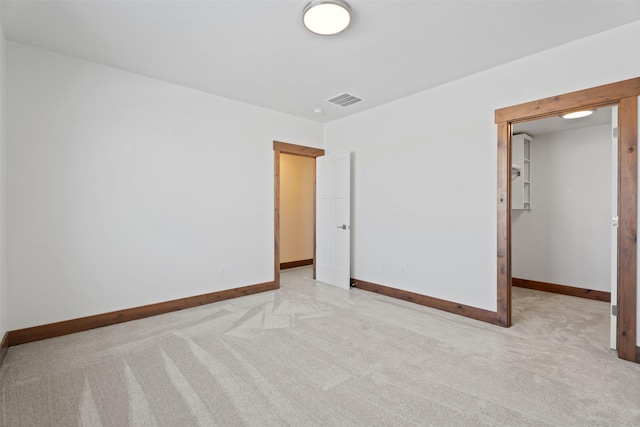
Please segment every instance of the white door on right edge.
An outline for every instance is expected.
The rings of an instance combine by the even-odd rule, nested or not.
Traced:
[[[612,121],[611,125],[612,131],[611,147],[612,159],[612,175],[611,210],[612,221],[611,234],[611,313],[610,338],[610,348],[617,349],[617,316],[614,315],[613,307],[617,306],[618,270],[618,225],[618,148],[618,106],[612,108]]]

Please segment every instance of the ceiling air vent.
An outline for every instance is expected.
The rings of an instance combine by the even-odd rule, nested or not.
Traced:
[[[326,100],[326,102],[332,103],[338,105],[342,107],[347,107],[362,101],[362,99],[348,93],[344,93]]]

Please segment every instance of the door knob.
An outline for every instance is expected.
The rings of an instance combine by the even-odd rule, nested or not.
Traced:
[[[338,229],[341,229],[346,230],[347,229],[347,225],[345,224],[344,224],[340,226],[337,226]]]

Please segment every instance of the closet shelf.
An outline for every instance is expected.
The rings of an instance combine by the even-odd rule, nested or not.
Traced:
[[[512,187],[512,209],[517,210],[531,210],[531,169],[532,165],[531,158],[531,154],[533,138],[525,134],[512,135],[512,156],[511,160],[512,164],[511,169]]]

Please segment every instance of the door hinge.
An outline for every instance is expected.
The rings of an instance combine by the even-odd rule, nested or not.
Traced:
[[[619,225],[619,218],[618,216],[614,216],[613,218],[612,216],[612,226],[614,227],[618,227]]]
[[[613,316],[617,316],[618,314],[618,309],[617,305],[612,305],[612,314]]]

